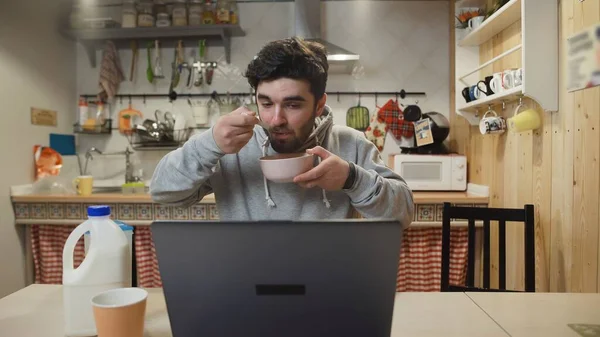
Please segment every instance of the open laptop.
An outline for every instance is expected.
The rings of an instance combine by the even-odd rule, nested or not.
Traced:
[[[173,337],[389,337],[391,329],[401,237],[401,224],[395,220],[354,220],[326,221],[271,221],[249,222],[187,221],[157,221],[151,224]]]

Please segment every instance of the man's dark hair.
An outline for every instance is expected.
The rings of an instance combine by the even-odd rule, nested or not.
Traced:
[[[265,45],[260,51],[255,59],[249,64],[245,74],[251,87],[255,89],[261,81],[265,81],[275,80],[281,78],[289,78],[303,80],[307,80],[310,84],[310,89],[315,98],[315,104],[324,95],[326,86],[328,70],[328,65],[325,47],[318,43],[308,41],[295,37],[273,41]]]

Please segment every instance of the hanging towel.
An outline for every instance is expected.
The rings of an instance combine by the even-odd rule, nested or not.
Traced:
[[[124,81],[124,76],[116,47],[112,41],[107,41],[103,54],[100,71],[99,80],[100,92],[99,97],[103,99],[111,99],[117,94],[121,82]]]
[[[385,105],[381,107],[377,114],[387,125],[389,130],[394,136],[397,140],[401,140],[402,137],[412,137],[414,133],[414,127],[413,123],[405,120],[401,110],[397,102],[390,99]]]
[[[388,127],[381,117],[375,114],[371,117],[370,126],[366,129],[365,134],[366,138],[370,140],[378,149],[381,153],[384,147],[386,134],[387,133]]]

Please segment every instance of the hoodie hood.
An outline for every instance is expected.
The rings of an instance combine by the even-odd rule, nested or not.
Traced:
[[[331,110],[326,104],[323,112],[319,117],[315,118],[313,130],[302,146],[295,152],[304,152],[308,149],[318,146],[323,146],[325,140],[331,131],[333,124],[333,115]],[[256,131],[262,143],[262,155],[266,157],[267,151],[270,146],[270,140],[267,133],[261,126]],[[266,201],[271,208],[276,206],[270,195],[268,187],[268,180],[263,176]],[[330,208],[330,203],[326,196],[326,191],[322,189],[323,197],[323,201],[327,208]],[[318,162],[321,163],[321,158],[318,156]]]

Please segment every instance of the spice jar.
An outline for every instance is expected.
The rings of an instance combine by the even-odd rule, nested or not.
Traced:
[[[176,0],[176,1],[173,7],[172,14],[172,20],[173,26],[187,26],[188,22],[187,18],[187,14],[186,1],[184,0]]]
[[[155,19],[153,13],[153,8],[154,6],[152,2],[145,1],[140,3],[138,7],[137,26],[140,27],[153,27],[155,24]]]
[[[124,28],[133,28],[137,26],[137,12],[134,1],[124,1],[122,7],[122,19],[121,26]]]
[[[201,25],[202,23],[202,15],[203,9],[202,0],[191,0],[188,11],[188,23],[190,26],[194,26]]]
[[[216,20],[215,19],[215,14],[213,6],[211,2],[211,0],[206,0],[203,8],[202,17],[202,23],[205,24],[214,24]]]
[[[156,17],[156,27],[166,27],[171,26],[171,23],[170,16],[167,9],[166,5],[162,4],[157,4],[155,5]]]
[[[229,1],[227,0],[218,0],[216,6],[216,23],[221,24],[229,24],[230,22],[230,8]]]

